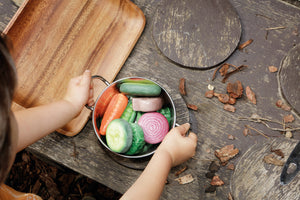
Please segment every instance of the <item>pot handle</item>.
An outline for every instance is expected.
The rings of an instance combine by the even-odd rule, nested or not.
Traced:
[[[99,79],[103,82],[108,86],[111,84],[103,77],[99,75],[94,75],[91,77],[93,81],[93,79]],[[92,111],[94,110],[94,106],[88,106],[86,103],[85,107]]]

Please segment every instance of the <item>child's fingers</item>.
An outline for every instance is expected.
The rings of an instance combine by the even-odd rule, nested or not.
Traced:
[[[91,74],[90,70],[87,70],[83,73],[81,83],[84,85],[91,85]]]
[[[190,124],[188,123],[184,123],[186,124],[181,125],[177,127],[176,127],[179,131],[182,136],[185,136],[190,127]]]
[[[188,138],[189,138],[196,143],[197,141],[197,135],[195,134],[196,133],[190,132],[188,136]]]

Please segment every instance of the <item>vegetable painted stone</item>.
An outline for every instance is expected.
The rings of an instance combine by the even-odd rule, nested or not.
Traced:
[[[169,125],[168,121],[165,116],[164,117],[161,113],[155,112],[149,112],[151,113],[146,113],[141,116],[138,122],[138,124],[142,127],[144,134],[144,138],[147,143],[154,144],[161,142],[169,130]]]
[[[126,120],[122,119],[113,119],[109,124],[106,131],[106,140],[107,144],[112,151],[119,153],[123,153],[127,152],[130,148],[132,144],[132,140],[133,136],[132,129],[131,125]]]

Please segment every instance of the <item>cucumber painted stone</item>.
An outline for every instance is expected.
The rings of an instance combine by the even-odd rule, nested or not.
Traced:
[[[132,155],[140,153],[143,150],[145,143],[143,129],[136,123],[130,123],[132,129],[133,135],[132,144],[130,148],[126,153],[128,155]]]
[[[135,96],[149,96],[147,97],[154,96],[159,96],[161,92],[161,87],[155,84],[151,84],[135,83],[122,83],[120,86],[120,92],[124,93],[128,95]]]
[[[126,120],[122,119],[119,118],[112,121],[109,124],[106,131],[106,140],[107,144],[112,151],[119,153],[124,153],[128,151],[131,146],[132,142],[133,135],[131,125]]]

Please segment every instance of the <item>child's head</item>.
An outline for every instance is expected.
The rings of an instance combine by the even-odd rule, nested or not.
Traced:
[[[1,32],[0,41],[0,93],[1,97],[0,98],[0,185],[4,181],[8,173],[15,155],[15,151],[17,132],[17,127],[15,119],[13,114],[11,110],[11,105],[14,91],[16,84],[16,75],[15,68],[4,38]]]

